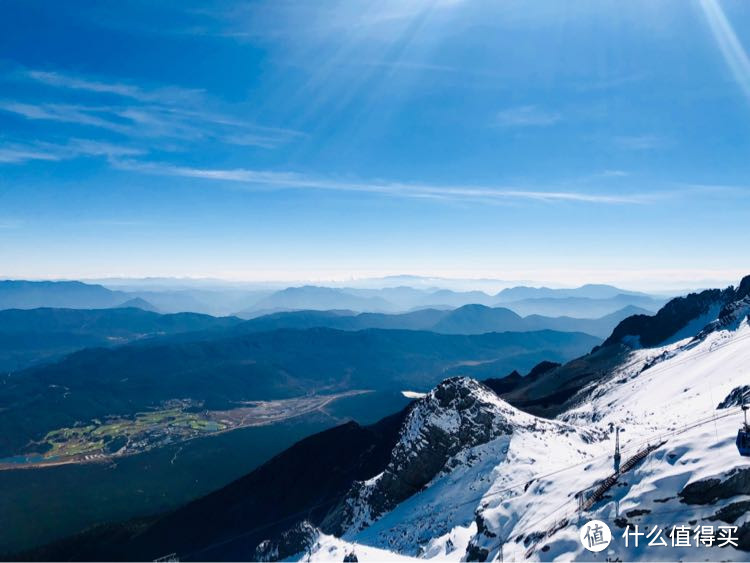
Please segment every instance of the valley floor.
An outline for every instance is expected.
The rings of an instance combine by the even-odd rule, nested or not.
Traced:
[[[238,408],[221,411],[199,410],[192,401],[170,401],[161,409],[137,414],[132,417],[109,417],[103,421],[98,420],[51,431],[37,445],[46,445],[49,449],[43,454],[18,455],[0,460],[0,470],[26,469],[75,463],[106,462],[122,456],[138,454],[156,448],[180,443],[193,439],[244,428],[278,423],[323,409],[337,400],[371,392],[367,390],[352,390],[340,393],[325,395],[311,395],[297,398],[271,401],[255,401]]]

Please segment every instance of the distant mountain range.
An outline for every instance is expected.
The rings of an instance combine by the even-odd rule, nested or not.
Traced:
[[[14,281],[0,281],[0,309],[27,309],[41,307],[92,309],[129,306],[166,313],[193,312],[222,316],[233,314],[247,319],[274,312],[297,310],[350,310],[359,312],[401,313],[424,308],[450,309],[474,303],[490,307],[503,306],[521,315],[568,316],[582,318],[598,318],[628,306],[639,307],[647,311],[655,312],[666,299],[604,285],[587,285],[572,289],[558,289],[523,287],[510,288],[493,295],[480,291],[458,291],[437,288],[389,287],[374,289],[311,286],[291,287],[279,290],[264,289],[182,287],[172,288],[145,285],[143,290],[131,285],[127,291],[73,281],[46,282]]]
[[[358,295],[353,292],[333,288],[313,286],[305,286],[301,287],[291,287],[278,291],[256,303],[251,310],[260,311],[314,309],[328,310],[333,309],[349,309],[359,311],[378,311],[395,310],[396,306],[382,297],[375,295]]]
[[[321,393],[358,389],[393,391],[427,389],[450,374],[504,374],[513,369],[528,370],[544,358],[562,362],[586,352],[602,341],[587,334],[549,331],[471,335],[449,335],[418,331],[372,329],[350,332],[321,328],[305,330],[279,330],[238,334],[235,327],[226,330],[159,337],[114,348],[89,348],[70,355],[58,362],[7,375],[0,375],[0,427],[0,457],[17,453],[32,440],[38,440],[51,430],[113,415],[129,415],[158,407],[172,399],[190,399],[201,402],[206,409],[218,410],[236,407],[240,402],[297,397],[316,392]]]
[[[40,281],[6,280],[0,282],[0,309],[30,309],[44,307],[78,309],[96,309],[122,307],[135,307],[151,311],[158,311],[166,313],[193,312],[221,316],[251,305],[273,292],[269,290],[219,289],[207,289],[195,288],[127,290],[111,289],[99,284],[84,283],[76,281]]]
[[[648,310],[632,306],[627,306],[608,315],[595,319],[582,319],[570,317],[548,317],[537,315],[522,317],[507,308],[470,304],[453,310],[423,309],[407,313],[394,314],[374,313],[356,313],[352,311],[321,311],[309,310],[273,313],[248,320],[239,326],[237,330],[272,330],[282,328],[300,329],[318,327],[325,327],[343,330],[359,330],[371,328],[390,329],[425,330],[446,334],[480,334],[490,332],[522,332],[542,330],[553,330],[567,332],[581,332],[604,338],[608,336],[621,320],[629,316],[639,314],[650,314]]]
[[[114,346],[145,338],[180,333],[227,328],[243,322],[235,317],[220,318],[194,313],[181,313],[164,315],[136,307],[106,309],[63,309],[49,308],[0,310],[0,373],[14,371],[37,363],[50,361],[84,348]],[[124,303],[139,304],[137,298]]]
[[[73,281],[56,282],[48,281],[20,281],[6,280],[0,282],[0,309],[29,309],[43,307],[90,309],[116,307],[132,299],[133,295],[123,292],[110,290],[100,285],[94,285]]]
[[[545,330],[586,333],[599,338],[606,338],[621,320],[631,315],[648,314],[647,310],[629,306],[599,319],[580,319],[569,317],[520,316],[506,308],[468,305],[452,310],[428,309],[396,314],[374,313],[355,313],[351,311],[295,311],[270,314],[244,321],[236,317],[216,317],[194,313],[180,313],[164,315],[147,310],[146,303],[137,297],[123,303],[129,307],[105,309],[63,309],[49,308],[0,310],[0,372],[14,371],[44,362],[49,362],[84,348],[117,346],[136,340],[174,334],[209,331],[223,331],[226,336],[251,332],[264,332],[282,329],[328,328],[349,331],[369,329],[388,329],[430,331],[445,334],[480,334],[490,332],[525,332]]]
[[[380,289],[326,288],[314,286],[289,288],[273,293],[249,308],[235,313],[239,317],[250,318],[263,314],[293,310],[331,310],[335,309],[370,312],[392,313],[428,308],[447,309],[472,304],[492,307],[500,305],[509,309],[520,315],[569,316],[583,318],[594,318],[606,315],[628,306],[638,307],[654,313],[667,299],[604,285],[587,285],[573,289],[557,289],[520,287],[503,290],[495,296],[479,291],[458,292],[446,289],[435,289],[429,290],[400,287]]]
[[[573,297],[593,299],[610,299],[622,295],[649,297],[647,293],[636,292],[623,290],[613,286],[601,284],[586,284],[577,288],[567,289],[556,289],[544,287],[538,287],[520,286],[504,289],[496,295],[497,303],[512,302],[530,299],[557,298],[556,299]]]

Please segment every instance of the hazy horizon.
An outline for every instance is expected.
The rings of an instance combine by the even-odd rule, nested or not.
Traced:
[[[693,278],[681,277],[676,273],[658,278],[643,278],[639,272],[628,272],[632,277],[621,272],[617,278],[596,277],[586,278],[570,277],[567,282],[552,278],[504,278],[487,276],[468,278],[439,275],[427,275],[396,273],[386,273],[382,275],[303,278],[299,277],[275,278],[223,278],[212,276],[103,276],[17,277],[0,275],[0,280],[61,281],[77,281],[114,287],[156,287],[173,288],[177,287],[216,288],[263,288],[276,289],[309,285],[313,286],[370,288],[375,289],[404,286],[422,289],[450,289],[458,291],[482,291],[492,293],[507,288],[522,286],[557,288],[575,288],[586,285],[610,285],[626,290],[668,294],[677,292],[735,285],[748,273],[737,272],[734,276],[726,272],[719,272],[725,277],[701,277],[702,273],[695,273]]]

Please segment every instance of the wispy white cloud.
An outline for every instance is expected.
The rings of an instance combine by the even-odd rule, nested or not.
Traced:
[[[46,120],[83,125],[107,129],[112,131],[125,132],[127,128],[102,116],[109,112],[107,108],[78,105],[49,103],[33,104],[8,100],[0,101],[0,110],[19,115],[31,120]]]
[[[221,114],[195,110],[153,105],[96,105],[45,103],[32,104],[8,100],[0,101],[0,111],[11,113],[33,120],[46,120],[99,129],[133,138],[156,138],[189,141],[212,139],[227,144],[273,148],[301,135],[291,130],[254,126]]]
[[[494,125],[502,127],[517,127],[540,126],[547,126],[552,125],[558,122],[562,119],[562,115],[558,112],[546,110],[533,105],[525,105],[521,106],[508,108],[497,113],[494,120]]]
[[[149,174],[200,179],[242,185],[259,189],[307,189],[378,194],[396,197],[459,201],[469,201],[499,204],[525,200],[549,203],[562,202],[601,204],[644,204],[660,198],[652,194],[605,194],[560,190],[543,191],[510,187],[437,185],[396,182],[379,182],[349,181],[314,177],[292,172],[264,171],[241,168],[235,169],[209,169],[178,166],[165,163],[133,160],[115,159],[112,164],[120,169]]]
[[[112,157],[135,156],[145,154],[144,150],[135,147],[119,145],[95,140],[73,138],[60,149],[78,155],[103,156]],[[42,146],[48,146],[45,142]]]
[[[55,161],[60,160],[58,155],[43,150],[39,150],[32,147],[16,146],[2,146],[0,149],[0,163],[17,163],[35,160]]]
[[[629,175],[627,171],[616,169],[607,169],[603,171],[599,174],[603,177],[613,178],[616,177],[625,177]]]
[[[152,89],[145,89],[135,85],[119,82],[109,82],[69,75],[56,72],[35,70],[29,70],[24,73],[30,79],[53,87],[80,90],[101,94],[111,94],[117,96],[129,98],[145,102],[161,102],[165,103],[184,102],[199,102],[205,99],[205,94],[203,90],[174,87],[167,87]]]
[[[641,135],[625,135],[614,137],[614,143],[620,148],[628,150],[649,150],[662,148],[668,145],[668,141],[664,138],[656,135],[646,134]]]
[[[71,159],[83,156],[126,157],[138,156],[144,154],[142,150],[127,146],[121,146],[109,143],[84,139],[72,139],[64,144],[59,144],[43,142],[23,143],[7,142],[0,144],[0,163],[12,164],[33,161],[58,161]]]
[[[42,70],[25,70],[12,75],[51,87],[53,93],[46,99],[35,103],[10,99],[0,100],[0,110],[32,120],[43,120],[96,129],[135,139],[166,139],[185,142],[212,140],[229,145],[252,146],[272,149],[301,136],[299,132],[287,129],[261,126],[241,117],[242,111],[212,99],[202,90],[169,86],[149,88],[128,83]],[[78,94],[72,103],[66,93],[65,102],[57,94],[57,90],[71,90]]]
[[[701,0],[700,3],[714,37],[722,53],[724,59],[745,96],[750,100],[750,59],[727,18],[720,4],[715,0]]]

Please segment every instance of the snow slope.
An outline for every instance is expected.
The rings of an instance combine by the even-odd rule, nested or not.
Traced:
[[[581,392],[582,403],[551,422],[518,411],[481,386],[464,382],[485,410],[499,416],[506,430],[452,454],[445,466],[422,489],[383,514],[350,523],[341,541],[323,535],[310,560],[328,559],[331,547],[342,541],[354,547],[359,560],[382,560],[382,550],[406,556],[454,561],[470,559],[537,560],[728,560],[750,560],[750,552],[727,547],[626,547],[622,535],[625,525],[654,526],[669,530],[674,525],[737,525],[750,535],[750,458],[739,457],[734,442],[742,414],[737,406],[718,410],[716,406],[738,387],[750,384],[750,329],[746,320],[718,325],[694,339],[689,338],[658,348],[636,350],[608,378]],[[614,427],[621,427],[622,463],[648,444],[662,444],[625,475],[579,520],[576,494],[592,487],[613,473]],[[589,553],[579,542],[579,523],[596,518],[609,523],[614,539],[605,552]],[[420,401],[423,417],[436,416],[449,434],[463,414],[437,413],[428,408],[433,392]],[[420,429],[408,426],[402,436],[402,450],[419,444]],[[354,499],[360,514],[367,514],[367,494]],[[365,488],[374,486],[382,475],[365,484]]]

